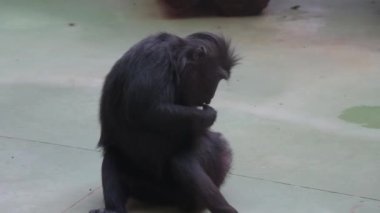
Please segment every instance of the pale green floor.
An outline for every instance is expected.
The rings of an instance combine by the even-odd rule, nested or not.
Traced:
[[[198,31],[222,32],[232,38],[234,46],[244,59],[234,72],[230,82],[222,84],[213,104],[220,112],[215,129],[224,133],[234,149],[234,163],[232,172],[222,190],[230,202],[242,213],[380,213],[380,16],[380,0],[272,0],[265,16],[244,18],[215,18],[172,20],[163,18],[154,0],[0,0],[0,210],[7,213],[20,212],[86,212],[90,209],[103,206],[99,171],[101,156],[95,149],[99,133],[97,114],[99,93],[103,78],[117,58],[134,43],[153,32],[166,31],[182,35]],[[133,212],[158,212],[135,207]],[[289,8],[298,4],[302,6],[296,11]]]

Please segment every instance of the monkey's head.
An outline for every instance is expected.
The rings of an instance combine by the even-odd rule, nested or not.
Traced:
[[[228,80],[230,76],[231,70],[238,60],[238,59],[234,54],[230,47],[230,43],[223,37],[210,33],[196,33],[190,35],[185,38],[186,46],[179,57],[182,65],[181,71],[179,77],[179,91],[181,104],[189,106],[202,106],[210,103],[215,94],[218,85],[221,80]]]

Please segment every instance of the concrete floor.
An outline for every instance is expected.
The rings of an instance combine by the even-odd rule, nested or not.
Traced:
[[[97,116],[99,92],[105,75],[118,57],[133,44],[151,33],[166,31],[182,35],[198,31],[222,32],[232,38],[234,46],[244,59],[234,72],[230,82],[222,84],[213,104],[220,112],[215,129],[224,133],[231,143],[235,157],[232,173],[223,188],[223,193],[241,213],[380,213],[380,24],[380,0],[333,0],[272,0],[264,16],[243,18],[164,19],[154,0],[49,0],[0,0],[0,197],[1,212],[86,212],[90,209],[103,206],[100,179],[100,154],[95,148],[99,134]],[[169,212],[168,209],[143,208],[135,205],[132,212]],[[301,5],[297,11],[289,9],[295,5]]]

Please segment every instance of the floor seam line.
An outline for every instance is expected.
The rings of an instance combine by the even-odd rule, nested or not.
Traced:
[[[94,149],[91,149],[82,147],[78,147],[74,146],[60,144],[44,141],[32,139],[23,138],[10,136],[0,135],[0,138],[3,138],[13,140],[19,140],[28,142],[44,144],[49,145],[58,146],[68,148],[81,150],[95,152],[100,152]]]
[[[76,201],[71,205],[63,210],[61,213],[65,213],[67,212],[78,204],[82,201],[89,197],[90,196],[101,188],[101,186],[96,187],[95,189],[88,193],[84,196],[78,200]]]
[[[351,194],[333,191],[324,189],[320,189],[312,187],[300,185],[293,184],[284,182],[267,179],[258,177],[243,175],[233,173],[229,173],[234,176],[240,177],[257,180],[274,183],[285,185],[289,186],[302,188],[312,190],[324,192],[334,194],[342,195],[352,197],[354,197],[376,201],[380,202],[380,199],[373,198],[362,196]]]

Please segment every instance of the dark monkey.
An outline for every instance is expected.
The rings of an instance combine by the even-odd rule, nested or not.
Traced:
[[[204,15],[206,14],[215,13],[222,16],[244,16],[259,15],[267,6],[270,0],[160,0],[167,8],[169,13],[175,16],[188,16],[199,13]]]
[[[222,37],[209,33],[196,33],[183,38],[165,33],[161,33],[144,39],[134,46],[118,60],[106,78],[103,89],[100,106],[101,135],[99,145],[103,149],[102,180],[105,204],[105,209],[89,211],[93,213],[127,213],[126,204],[128,197],[154,204],[175,205],[185,210],[198,211],[206,208],[215,213],[233,213],[237,212],[225,199],[219,190],[229,169],[231,161],[231,152],[227,143],[220,133],[210,131],[209,127],[215,122],[217,112],[208,105],[213,97],[220,80],[229,78],[231,69],[237,61],[229,47],[229,43]]]

